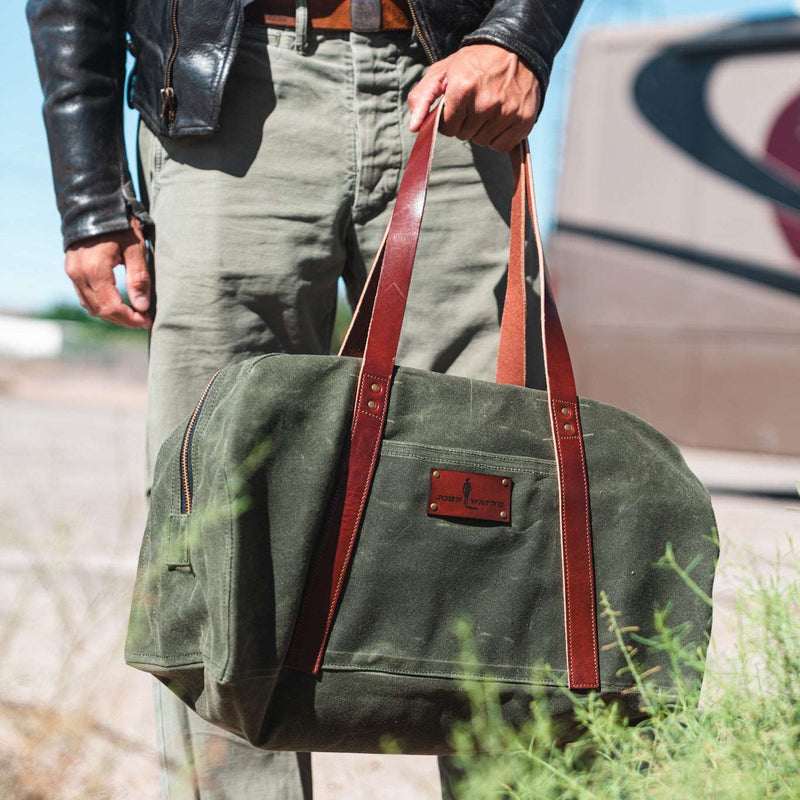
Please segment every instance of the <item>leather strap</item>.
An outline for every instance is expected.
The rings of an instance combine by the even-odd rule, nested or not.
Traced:
[[[530,152],[526,140],[512,156],[515,171],[522,166],[524,176],[523,187],[533,228],[539,266],[542,301],[540,317],[549,408],[559,482],[559,499],[565,631],[569,688],[574,689],[600,689],[594,571],[589,492],[585,450],[573,369],[566,340],[552,291],[552,284],[546,262],[536,206]],[[516,276],[515,285],[524,291],[524,274]],[[526,343],[517,340],[516,346],[524,352]]]
[[[526,386],[526,348],[524,344],[527,340],[527,294],[525,264],[525,202],[523,194],[525,182],[519,180],[523,170],[514,166],[512,153],[513,181],[512,210],[507,283],[501,323],[496,374],[496,383]],[[391,218],[374,259],[365,284],[339,351],[339,355],[362,358],[374,305],[375,296],[382,267],[386,241],[391,225]],[[535,230],[539,231],[535,205],[531,213],[535,221]]]
[[[441,103],[429,115],[417,136],[398,194],[393,214],[340,353],[356,354],[364,342],[348,455],[342,507],[334,504],[308,581],[285,666],[314,674],[318,674],[373,479],[384,428],[396,354],[419,235],[435,141],[442,107]],[[506,382],[524,384],[524,355],[521,370],[518,353],[525,350],[525,292],[524,247],[526,202],[530,210],[541,270],[542,298],[541,321],[551,420],[558,473],[568,679],[571,688],[600,688],[588,484],[577,397],[568,350],[550,286],[535,207],[529,155],[526,143],[511,156],[514,173],[507,300],[510,316],[504,314],[499,369]]]
[[[522,156],[520,146],[511,153],[513,189],[510,223],[510,237],[507,282],[500,332],[496,372],[496,382],[505,384],[526,386],[526,327],[527,297],[525,271],[525,207],[526,185],[521,162]]]

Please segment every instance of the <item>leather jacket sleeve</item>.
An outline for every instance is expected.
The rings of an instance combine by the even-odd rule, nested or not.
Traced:
[[[125,74],[124,0],[28,0],[26,11],[44,96],[43,113],[48,138],[57,203],[61,215],[64,247],[87,237],[130,228],[129,215],[133,214],[148,222],[143,208],[135,196],[127,164],[123,133],[123,97]]]
[[[554,57],[564,42],[583,0],[496,0],[491,10],[478,28],[463,38],[462,45],[481,42],[491,42],[516,53],[535,73],[540,83],[543,96],[547,88]]]

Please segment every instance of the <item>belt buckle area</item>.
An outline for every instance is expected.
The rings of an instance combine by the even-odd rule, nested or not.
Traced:
[[[381,0],[350,0],[350,17],[351,27],[354,32],[361,33],[374,33],[381,31],[382,21],[382,4]]]

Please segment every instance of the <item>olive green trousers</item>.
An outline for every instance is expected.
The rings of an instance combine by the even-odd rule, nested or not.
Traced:
[[[185,422],[211,375],[224,365],[262,352],[329,353],[341,277],[351,301],[357,298],[386,225],[411,144],[407,95],[425,71],[425,54],[410,33],[310,32],[306,41],[298,41],[294,30],[247,25],[225,91],[218,134],[162,141],[140,124],[139,150],[142,185],[155,226],[153,241],[156,312],[150,345],[147,433],[148,485],[159,446],[176,426]],[[404,365],[484,379],[493,378],[507,260],[511,175],[508,157],[455,139],[440,137],[398,361]],[[159,685],[157,699],[164,797],[212,800],[295,800],[312,796],[309,755],[261,751],[200,719]],[[532,293],[528,311],[535,321],[539,307]]]

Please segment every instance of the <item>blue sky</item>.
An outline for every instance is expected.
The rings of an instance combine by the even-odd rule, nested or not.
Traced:
[[[73,301],[75,296],[64,273],[58,214],[55,207],[45,134],[41,116],[41,94],[28,35],[23,1],[8,0],[0,5],[0,181],[0,241],[3,245],[2,288],[0,295],[0,309],[40,310],[58,301]],[[772,3],[768,0],[586,0],[572,34],[557,61],[545,109],[534,133],[533,144],[537,185],[544,221],[551,217],[554,206],[562,130],[567,110],[569,74],[581,34],[590,28],[599,25],[713,14],[741,15],[792,9],[790,3]],[[134,112],[127,112],[127,123],[129,151],[136,120]]]

